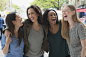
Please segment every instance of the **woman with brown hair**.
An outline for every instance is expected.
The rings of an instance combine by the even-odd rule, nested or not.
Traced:
[[[47,53],[49,50],[49,48],[47,38],[47,34],[46,30],[42,24],[43,20],[42,22],[42,14],[41,10],[38,6],[32,5],[31,6],[27,8],[27,15],[28,19],[26,19],[23,23],[24,37],[24,43],[25,41],[24,49],[24,53],[25,57],[44,57],[44,55],[43,55],[45,50]]]
[[[69,48],[71,57],[85,57],[86,47],[86,31],[85,26],[79,19],[77,15],[77,13],[76,8],[72,5],[65,5],[64,7],[63,5],[62,12],[62,17],[63,15],[62,24],[62,28],[61,32],[64,39],[65,38],[66,39],[69,45]]]
[[[60,21],[58,20],[58,16],[55,10],[51,9],[52,10],[46,10],[43,15],[44,24],[47,31],[48,32],[47,37],[49,44],[50,49],[49,53],[49,57],[70,57],[68,53],[69,51],[68,46],[66,41],[61,35],[61,28],[62,24],[60,19]]]
[[[25,25],[23,25],[24,33],[24,41],[25,43],[24,54],[29,57],[45,57],[43,55],[45,50],[47,53],[49,50],[48,43],[46,37],[47,39],[46,30],[45,31],[44,26],[42,24],[43,20],[42,22],[42,14],[41,9],[37,6],[33,5],[27,8],[27,15],[28,19],[24,21],[26,22],[22,23]],[[44,50],[44,51],[43,52],[43,50]]]
[[[1,50],[2,48],[4,55],[5,53],[5,57],[23,57],[23,52],[24,44],[24,40],[22,34],[23,36],[23,32],[21,26],[24,24],[21,23],[22,19],[16,12],[11,12],[13,13],[8,14],[6,18],[6,23],[11,33],[11,35],[8,35],[6,38],[4,34],[2,35],[1,44]]]

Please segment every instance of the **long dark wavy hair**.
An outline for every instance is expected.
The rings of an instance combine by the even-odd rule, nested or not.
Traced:
[[[47,27],[51,26],[50,25],[48,19],[47,21],[48,15],[48,14],[50,11],[54,11],[56,13],[57,17],[56,25],[57,24],[59,23],[58,18],[57,12],[55,10],[51,9],[48,9],[44,12],[43,17],[44,25]]]
[[[16,21],[15,17],[16,19],[16,12],[11,12],[13,13],[9,13],[6,18],[6,20],[5,20],[7,25],[9,29],[12,34],[12,38],[15,34],[14,33],[14,29],[15,27],[13,23],[12,22],[12,21]],[[21,28],[19,28],[18,33],[19,45],[17,46],[20,46],[22,39],[23,35],[22,37],[22,32]]]
[[[30,19],[28,15],[28,11],[30,8],[34,8],[33,9],[37,14],[39,14],[38,19],[38,23],[41,24],[43,23],[42,15],[42,11],[41,10],[38,6],[32,5],[31,6],[27,8],[27,15],[28,19],[26,21],[30,22],[28,23],[33,23]]]

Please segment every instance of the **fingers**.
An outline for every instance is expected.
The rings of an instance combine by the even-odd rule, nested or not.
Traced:
[[[8,35],[6,38],[6,43],[9,44],[10,44],[10,43],[12,40],[10,36]]]
[[[11,34],[10,31],[7,30],[6,29],[4,35],[7,37],[9,37],[7,36]]]

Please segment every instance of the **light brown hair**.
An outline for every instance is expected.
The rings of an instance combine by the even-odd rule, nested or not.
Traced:
[[[69,28],[69,24],[66,20],[65,22],[63,17],[62,19],[62,27],[61,31],[62,37],[66,39],[68,44],[70,44],[69,41],[70,43],[69,34],[68,36]],[[69,7],[71,11],[75,11],[75,13],[72,17],[72,18],[74,22],[78,22],[83,24],[85,26],[83,22],[81,22],[77,14],[76,8],[72,5],[68,4],[66,5],[64,5]],[[63,6],[63,7],[64,7],[64,6]]]

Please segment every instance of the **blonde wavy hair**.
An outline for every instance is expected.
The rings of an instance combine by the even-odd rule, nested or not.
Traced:
[[[69,32],[69,23],[67,21],[64,21],[64,18],[62,18],[62,29],[61,29],[61,33],[63,38],[65,38],[67,40],[67,43],[70,45],[70,39],[69,38],[68,32]],[[70,5],[70,4],[64,5],[63,8],[64,6],[68,6],[70,8],[71,11],[75,11],[75,14],[72,16],[74,22],[79,22],[79,23],[82,23],[85,26],[84,23],[80,21],[80,20],[77,14],[76,8],[73,5]],[[86,27],[85,28],[86,28]]]

